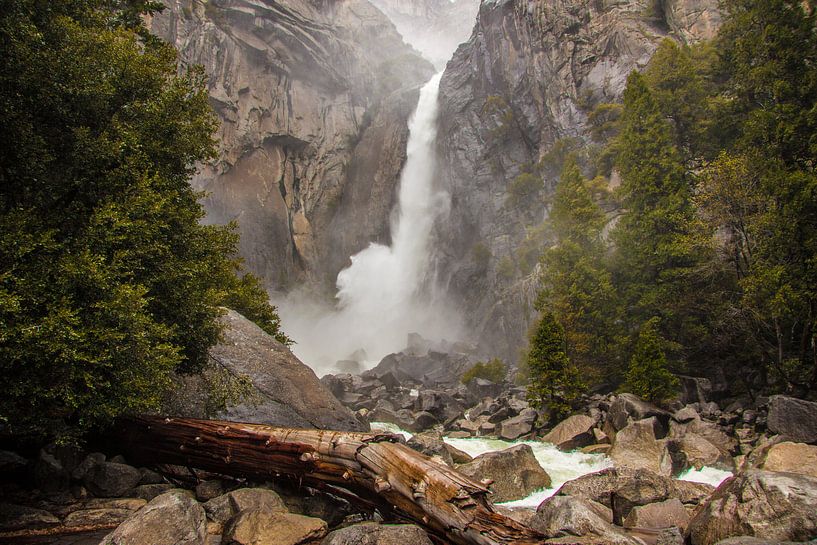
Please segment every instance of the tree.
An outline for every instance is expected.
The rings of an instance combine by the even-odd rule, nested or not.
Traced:
[[[503,362],[497,357],[487,362],[478,362],[461,376],[461,383],[468,384],[478,378],[484,379],[499,384],[505,381],[507,372],[507,368]]]
[[[667,361],[662,345],[666,342],[660,335],[657,328],[658,318],[652,318],[642,325],[626,375],[626,379],[622,389],[649,401],[657,403],[667,400],[677,393],[679,383],[677,378],[667,368]]]
[[[602,238],[602,230],[607,220],[604,212],[594,201],[588,182],[581,173],[573,156],[566,160],[554,197],[547,223],[556,244],[545,251],[542,260],[545,269],[541,288],[536,304],[537,310],[552,312],[564,328],[567,353],[572,361],[587,373],[608,378],[616,372],[611,367],[610,341],[614,328],[614,292],[610,275],[604,262],[606,250]]]
[[[570,414],[576,401],[586,388],[580,377],[579,371],[569,360],[565,351],[564,330],[551,312],[545,312],[533,329],[526,358],[526,364],[529,376],[528,397],[533,406],[540,408],[546,407],[550,412],[552,420],[558,420]]]
[[[153,39],[147,39],[134,12],[157,9],[154,2],[41,2],[34,0],[9,0],[0,14],[0,39],[4,53],[0,58],[0,109],[5,123],[0,135],[0,370],[7,385],[0,406],[0,418],[8,431],[69,439],[122,413],[157,410],[174,371],[195,372],[203,368],[207,349],[218,340],[221,305],[231,303],[283,340],[275,312],[256,279],[247,275],[239,279],[240,262],[236,257],[237,236],[231,227],[200,225],[203,212],[188,182],[197,162],[213,157],[215,118],[210,109],[201,69],[177,73],[175,51]]]
[[[614,281],[622,307],[621,314],[628,317],[628,327],[631,331],[653,316],[659,317],[662,331],[679,360],[693,360],[689,356],[694,353],[704,359],[708,329],[706,323],[713,310],[709,287],[716,282],[707,266],[712,260],[712,230],[703,224],[692,205],[690,183],[682,158],[674,141],[671,127],[660,109],[642,75],[632,72],[625,90],[621,132],[617,145],[619,152],[617,160],[622,179],[619,195],[624,211],[611,235],[615,245],[614,268]]]

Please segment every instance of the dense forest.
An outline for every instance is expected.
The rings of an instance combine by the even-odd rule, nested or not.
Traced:
[[[188,181],[197,163],[213,157],[215,124],[200,69],[177,73],[176,50],[146,33],[140,16],[160,8],[156,2],[9,0],[0,8],[0,109],[3,119],[0,146],[0,369],[5,386],[0,415],[6,433],[70,439],[121,414],[159,410],[174,373],[197,373],[205,367],[207,349],[217,341],[222,305],[238,309],[285,343],[276,313],[256,278],[242,274],[234,226],[202,226],[203,211]]]
[[[813,3],[737,0],[724,3],[724,21],[715,40],[688,47],[664,40],[643,72],[630,74],[622,104],[600,104],[590,113],[596,141],[588,147],[562,141],[567,154],[544,228],[553,244],[542,256],[544,284],[536,306],[548,313],[535,328],[527,361],[534,381],[542,358],[535,354],[554,339],[563,339],[568,359],[598,384],[615,385],[657,401],[671,397],[676,381],[670,372],[718,377],[750,395],[780,391],[804,396],[817,390],[817,154],[817,41]],[[549,373],[556,369],[572,369],[564,363],[548,365]],[[621,181],[613,188],[604,182],[610,176]],[[576,391],[575,380],[567,378],[568,390]]]

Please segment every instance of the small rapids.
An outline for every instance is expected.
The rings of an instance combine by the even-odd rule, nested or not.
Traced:
[[[523,499],[500,504],[506,507],[517,508],[536,508],[543,501],[556,493],[563,484],[587,474],[594,473],[613,466],[612,459],[602,454],[586,454],[579,451],[567,452],[560,451],[552,444],[539,441],[508,441],[480,437],[464,438],[464,439],[444,437],[445,442],[473,457],[486,453],[503,450],[519,444],[527,444],[533,449],[534,455],[539,463],[551,477],[552,484],[550,488],[537,491]],[[717,486],[726,479],[732,476],[731,472],[704,466],[700,471],[692,468],[676,477],[681,480],[704,483]],[[380,430],[402,435],[408,440],[412,434],[391,423],[373,422],[371,426],[373,430]]]

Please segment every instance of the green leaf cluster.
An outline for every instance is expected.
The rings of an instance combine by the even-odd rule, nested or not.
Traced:
[[[497,384],[504,382],[507,374],[507,366],[499,359],[495,358],[487,362],[479,362],[465,372],[461,377],[461,382],[466,385],[478,378],[485,379]]]
[[[650,319],[642,326],[626,374],[622,389],[627,392],[633,393],[646,400],[656,403],[660,403],[673,397],[677,393],[679,386],[678,378],[669,372],[667,359],[662,346],[667,343],[660,335],[657,327],[658,319]]]
[[[71,438],[120,414],[158,410],[173,372],[197,372],[205,366],[207,348],[218,341],[220,306],[230,304],[282,339],[277,316],[256,278],[241,275],[233,226],[202,225],[203,212],[189,183],[197,163],[213,158],[215,118],[210,109],[202,70],[178,71],[174,49],[146,36],[138,14],[159,8],[154,2],[124,2],[9,0],[0,13],[0,39],[4,53],[0,58],[0,106],[5,125],[0,133],[0,369],[6,388],[0,403],[0,416],[11,433]]]

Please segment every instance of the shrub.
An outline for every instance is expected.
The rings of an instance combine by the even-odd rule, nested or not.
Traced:
[[[500,360],[495,358],[487,362],[480,362],[476,364],[462,375],[461,380],[462,384],[467,384],[477,378],[481,378],[498,384],[504,381],[507,373],[507,366]]]

